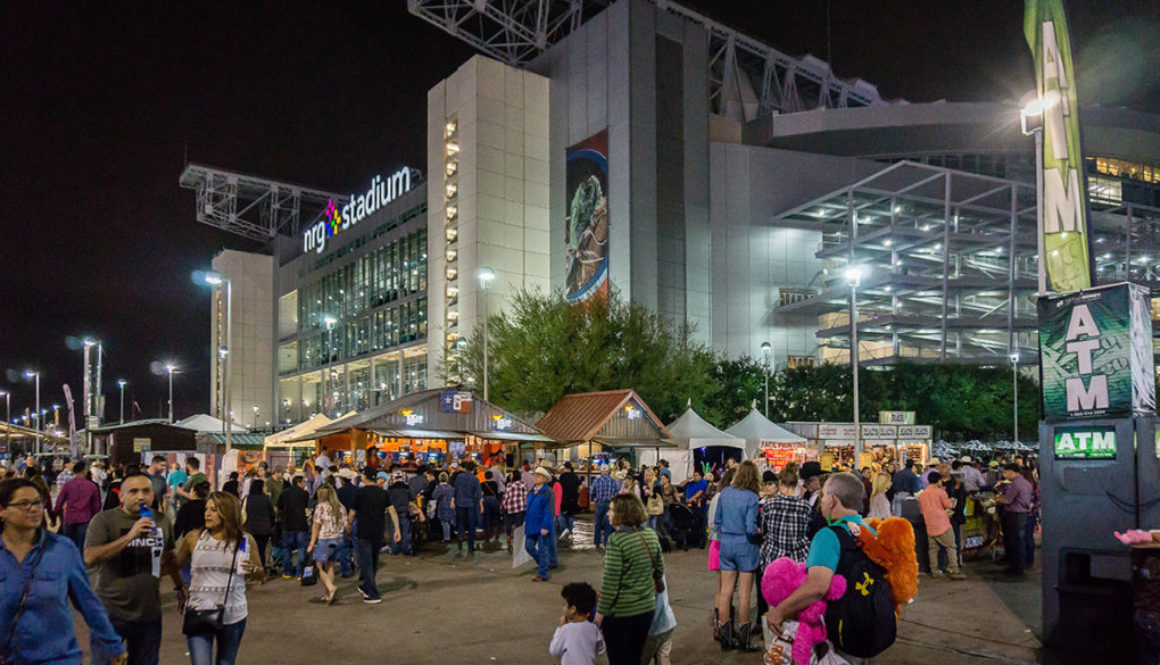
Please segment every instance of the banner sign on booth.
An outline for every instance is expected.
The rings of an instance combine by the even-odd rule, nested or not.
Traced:
[[[916,411],[879,411],[879,424],[884,425],[913,425],[916,421]]]
[[[1124,283],[1065,295],[1042,297],[1038,304],[1039,332],[1044,417],[1049,423],[1081,418],[1155,415],[1155,379],[1153,367],[1152,329],[1148,288],[1137,285]]]
[[[472,413],[473,401],[472,393],[465,391],[445,390],[441,392],[440,407],[441,411],[447,413]]]
[[[862,434],[862,438],[867,439],[895,439],[897,435],[897,427],[892,425],[861,425]]]
[[[817,438],[822,439],[855,439],[857,434],[857,428],[852,424],[819,423],[817,429]]]
[[[898,437],[900,440],[905,439],[932,439],[932,426],[928,425],[906,425],[898,427]]]

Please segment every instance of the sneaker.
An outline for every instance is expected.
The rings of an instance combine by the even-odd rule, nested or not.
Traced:
[[[560,533],[559,538],[561,540],[563,540],[569,538],[571,533],[569,529],[565,529],[564,531]]]
[[[949,578],[952,580],[959,581],[965,580],[967,579],[966,575],[960,572],[954,572],[949,574]]]
[[[382,604],[382,597],[376,598],[368,598],[363,599],[364,604],[372,605],[377,604]]]
[[[942,573],[940,572],[933,572],[929,574],[932,579],[938,579],[942,577]]]
[[[364,599],[365,600],[369,600],[370,598],[368,594],[360,587],[362,586],[360,586],[356,587],[357,590]]]
[[[286,574],[281,575],[282,579],[287,580],[294,579],[293,575]],[[300,579],[302,578],[297,578]]]

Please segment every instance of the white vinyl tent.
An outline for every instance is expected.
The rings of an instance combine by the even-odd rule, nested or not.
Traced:
[[[715,427],[703,419],[690,407],[680,416],[667,426],[672,437],[672,441],[677,444],[677,449],[667,449],[660,451],[660,458],[668,461],[673,475],[673,483],[679,483],[691,475],[694,462],[694,450],[707,447],[721,446],[743,449],[745,442]],[[653,450],[641,449],[641,463],[650,465],[655,464],[657,455]]]
[[[744,459],[752,460],[761,455],[765,443],[807,445],[807,439],[785,429],[769,420],[754,408],[746,417],[726,430],[725,432],[743,441],[744,454]]]
[[[200,433],[221,433],[225,431],[225,424],[222,420],[207,414],[198,414],[186,418],[176,422],[175,425],[181,427],[194,430]],[[245,433],[249,431],[246,428],[236,423],[233,423],[230,431],[234,434]]]

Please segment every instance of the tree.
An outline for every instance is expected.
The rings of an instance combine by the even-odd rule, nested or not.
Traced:
[[[546,295],[525,291],[515,294],[506,312],[489,316],[489,396],[495,404],[526,417],[545,412],[566,394],[632,387],[664,423],[679,415],[689,398],[699,401],[711,398],[718,390],[709,373],[717,359],[707,347],[693,340],[689,325],[677,325],[637,304],[624,302],[614,293],[605,298],[594,298],[579,306],[570,305],[558,294]],[[452,352],[444,367],[444,376],[450,384],[458,381],[475,386],[482,384],[483,368],[482,327],[468,336],[465,348]]]
[[[710,377],[717,387],[717,391],[707,399],[692,399],[700,415],[715,426],[724,429],[744,418],[755,404],[760,410],[763,397],[765,368],[750,356],[746,355],[736,359],[720,358],[710,370]],[[774,389],[772,373],[770,391]]]

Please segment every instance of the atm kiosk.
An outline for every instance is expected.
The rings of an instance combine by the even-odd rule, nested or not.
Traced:
[[[1042,578],[1045,663],[1136,663],[1133,611],[1131,550],[1116,539],[1113,532],[1139,528],[1160,528],[1160,462],[1157,457],[1154,368],[1148,290],[1132,284],[1116,284],[1039,300],[1040,350],[1044,421],[1040,425],[1040,485],[1042,509]]]

